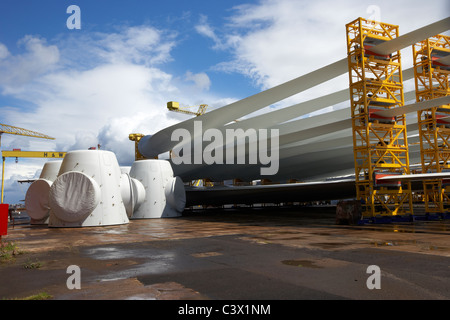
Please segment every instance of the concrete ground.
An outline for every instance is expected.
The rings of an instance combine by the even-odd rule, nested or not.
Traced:
[[[379,299],[388,300],[445,300],[450,299],[450,221],[423,221],[410,223],[356,226],[335,225],[335,207],[307,208],[294,207],[257,209],[188,211],[181,218],[141,220],[132,220],[129,224],[116,226],[79,228],[52,228],[22,224],[9,227],[8,234],[2,241],[14,242],[22,253],[9,262],[0,264],[0,299],[20,299],[43,292],[50,294],[56,300],[150,299],[155,300],[308,300],[346,299],[367,300]],[[73,264],[80,268],[80,289],[68,289],[67,282],[74,278],[66,269]],[[367,269],[373,265],[380,267],[379,277]],[[376,285],[378,278],[380,288],[369,289],[367,283]]]

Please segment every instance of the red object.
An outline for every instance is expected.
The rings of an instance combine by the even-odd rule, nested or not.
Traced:
[[[9,204],[0,204],[0,236],[7,235],[8,220],[9,208]]]
[[[374,173],[375,186],[378,187],[384,186],[385,187],[400,187],[401,185],[401,181],[397,180],[378,180],[381,178],[389,176],[393,176],[400,175],[400,173]]]
[[[443,125],[447,127],[447,129],[450,125],[450,114],[436,113],[436,122],[438,126],[441,125]]]
[[[446,57],[449,53],[445,51],[438,50],[436,47],[431,53],[431,63],[433,68],[439,67],[444,70],[450,70],[450,65],[442,64],[444,63],[439,62],[439,59]]]
[[[375,52],[370,50],[373,46],[365,45],[364,46],[365,52],[365,56],[374,56],[376,58],[385,60],[389,60],[392,56],[391,54],[387,55],[385,55],[379,54]]]
[[[396,118],[391,116],[389,117],[385,117],[378,115],[377,116],[377,112],[386,110],[388,109],[382,108],[377,108],[369,107],[369,111],[368,109],[369,115],[369,121],[371,122],[377,120],[382,123],[388,124],[392,124],[395,122]]]

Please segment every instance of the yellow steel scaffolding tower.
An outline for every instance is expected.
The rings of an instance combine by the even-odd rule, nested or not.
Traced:
[[[438,35],[417,43],[412,47],[413,51],[416,97],[417,102],[446,96],[450,94],[449,83],[448,79],[450,71],[450,67],[439,63],[437,59],[450,55],[450,37],[442,35]],[[420,141],[422,169],[422,173],[437,173],[450,170],[450,105],[445,105],[436,107],[417,112]],[[441,214],[448,210],[450,191],[450,186],[441,179],[423,181],[424,194],[426,211],[429,214]]]
[[[400,51],[395,52],[388,55],[379,55],[371,51],[371,47],[398,37],[398,26],[359,18],[346,25],[351,109],[356,183],[357,199],[362,202],[362,218],[374,218],[378,216],[407,216],[413,213],[412,205],[411,184],[407,182],[402,185],[400,181],[384,183],[377,179],[387,175],[409,174],[409,159],[405,116],[389,117],[378,117],[376,111],[402,106],[404,101]]]

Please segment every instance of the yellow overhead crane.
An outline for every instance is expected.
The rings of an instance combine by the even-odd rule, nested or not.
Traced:
[[[47,139],[54,140],[55,138],[46,135],[41,133],[17,127],[0,123],[0,147],[1,145],[1,135],[4,133],[18,135],[33,137]]]
[[[201,104],[196,112],[188,110],[188,109],[192,107],[180,107],[179,103],[174,101],[169,101],[167,104],[167,109],[171,111],[182,113],[199,116],[205,113],[208,106],[209,105],[203,104]]]
[[[179,103],[174,101],[170,101],[168,102],[167,103],[167,108],[170,112],[171,111],[198,116],[199,116],[205,113],[208,106],[209,105],[203,104],[201,104],[196,112],[187,109],[192,108],[190,107],[180,107]],[[138,148],[138,144],[140,140],[144,135],[145,134],[137,133],[133,133],[129,134],[129,141],[135,141],[135,160],[141,160],[146,158],[139,152]]]
[[[179,103],[174,101],[169,101],[167,104],[167,109],[171,111],[188,114],[198,116],[203,115],[206,111],[208,105],[204,104],[201,104],[196,112],[188,110],[188,109],[192,107],[180,107]],[[194,181],[192,181],[190,185],[199,186],[201,182],[203,186],[211,186],[214,184],[208,179],[199,179]]]
[[[134,141],[135,141],[135,160],[142,160],[146,158],[139,152],[138,148],[138,144],[140,140],[144,135],[145,134],[135,133],[131,133],[133,134],[129,134],[129,140]]]
[[[47,158],[61,158],[65,156],[65,152],[46,151],[28,151],[15,150],[11,151],[2,151],[2,158],[3,162],[2,169],[2,178],[1,199],[1,203],[3,203],[4,191],[4,175],[5,161],[6,157],[15,157],[16,159],[19,157]],[[10,134],[39,138],[45,139],[54,140],[55,138],[49,136],[41,133],[22,128],[4,124],[0,124],[0,140],[3,133]],[[0,141],[0,147],[1,145],[1,139]]]

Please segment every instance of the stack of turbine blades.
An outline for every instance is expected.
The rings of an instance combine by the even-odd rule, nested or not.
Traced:
[[[301,144],[303,150],[306,148],[305,141],[311,142],[311,145],[315,145],[319,142],[325,142],[331,139],[331,142],[319,144],[326,150],[336,149],[339,145],[334,140],[340,137],[347,137],[351,144],[352,140],[349,138],[352,136],[351,125],[351,120],[348,116],[349,111],[348,108],[334,111],[324,114],[317,115],[309,118],[294,121],[286,123],[278,127],[279,131],[279,137],[280,157],[284,157],[283,149]],[[250,140],[245,138],[246,132],[241,129],[240,136],[236,130],[236,135],[241,137],[239,145],[244,144],[244,150],[248,153],[250,149],[249,146]],[[234,141],[226,145],[221,145],[224,157],[230,149],[235,147]],[[184,146],[188,149],[193,149],[192,141],[188,141]],[[223,128],[221,132],[222,137],[227,136]],[[408,122],[414,123],[414,119],[408,119]],[[222,162],[225,163],[225,157]]]
[[[327,95],[286,107],[269,112],[260,115],[227,125],[226,128],[241,128],[245,130],[251,128],[272,128],[287,121],[309,114],[313,112],[317,112],[323,109],[349,100],[349,89],[345,89]],[[412,67],[403,71],[403,81],[411,80],[414,76],[414,71]],[[415,99],[415,92],[405,93],[405,101]],[[348,117],[352,116],[349,107],[346,108]],[[345,118],[339,118],[339,120],[343,120]]]
[[[322,83],[347,72],[347,59],[345,58],[320,69],[254,95],[238,101],[226,106],[212,111],[195,118],[192,118],[164,129],[151,136],[144,136],[140,141],[138,146],[139,150],[144,157],[151,158],[168,151],[172,149],[176,144],[171,138],[172,132],[178,128],[182,128],[189,131],[194,140],[194,121],[202,121],[204,130],[211,128],[219,128],[224,125],[237,119],[277,102]]]
[[[282,158],[279,159],[279,171],[274,175],[265,177],[272,181],[281,181],[291,179],[295,179],[299,181],[306,181],[327,178],[338,175],[350,174],[354,173],[354,159],[352,146],[337,148],[330,158],[330,152],[326,150],[311,152],[304,154],[294,154],[294,156]],[[235,164],[230,165],[218,164],[214,164],[206,166],[200,165],[191,165],[181,164],[174,166],[174,174],[188,180],[207,178],[213,181],[223,181],[233,178],[237,178],[246,181],[253,181],[257,176],[261,178],[260,171],[261,165]],[[409,156],[411,161],[420,161],[420,153],[419,146],[410,146]]]
[[[336,171],[354,170],[350,108],[341,109],[305,118],[299,118],[349,100],[349,90],[347,89],[246,119],[233,123],[234,120],[250,115],[254,112],[348,72],[347,57],[322,68],[277,86],[231,104],[164,129],[151,136],[143,137],[139,144],[139,150],[146,157],[151,158],[180,146],[178,142],[171,139],[173,131],[180,128],[189,131],[191,141],[183,141],[184,144],[190,146],[196,138],[201,140],[204,131],[213,128],[221,131],[224,138],[226,129],[242,129],[244,136],[247,129],[279,129],[279,174],[275,177],[287,177],[303,179],[307,177],[319,177]],[[174,171],[185,180],[196,178],[211,178],[216,181],[237,177],[254,179],[260,176],[260,165],[240,164],[214,165],[198,164],[173,165]],[[422,40],[450,29],[450,17],[373,47],[371,50],[381,54],[386,55],[412,45]],[[407,106],[381,112],[398,114],[410,113],[424,107],[412,104]],[[407,118],[408,136],[418,130],[416,120]],[[404,81],[414,78],[413,67],[402,72]],[[199,133],[194,131],[194,121],[201,121],[203,130]],[[405,96],[405,101],[413,100],[415,96],[414,92],[407,92]],[[417,147],[411,147],[411,159],[417,159]],[[223,146],[224,159],[227,150],[236,147],[232,144]],[[438,102],[427,102],[427,108],[437,103],[447,104]],[[249,142],[244,142],[247,150]]]
[[[309,128],[301,130],[280,130],[279,142],[280,150],[279,148],[280,170],[285,165],[290,164],[281,160],[289,158],[292,162],[292,159],[296,159],[297,168],[300,163],[315,170],[319,174],[324,175],[315,169],[318,163],[315,157],[316,153],[312,153],[312,151],[318,152],[323,151],[319,154],[329,159],[333,159],[331,167],[343,167],[337,163],[344,157],[344,163],[349,164],[349,159],[353,157],[353,152],[351,123],[351,119],[346,119],[328,123],[320,126],[310,126]],[[418,131],[416,120],[412,118],[407,120],[407,132],[412,135]],[[211,166],[204,164],[198,164],[196,165],[188,164],[184,169],[189,171],[189,166],[193,171],[196,167],[196,171],[202,174],[208,174],[200,169]],[[224,146],[222,163],[226,163],[225,156],[231,149],[235,150],[235,143]],[[230,168],[234,168],[230,172],[237,175],[236,162],[225,165]],[[249,151],[248,140],[243,140],[245,144],[246,157],[250,158]],[[339,110],[330,113],[336,116],[348,110]],[[413,143],[418,141],[418,137],[409,138],[409,143]],[[218,165],[219,170],[223,170],[224,165]],[[345,154],[349,157],[341,155],[343,149]],[[319,115],[311,118],[318,118],[324,115]],[[348,168],[349,170],[353,168],[354,164]],[[212,173],[208,177],[213,179]],[[308,163],[313,164],[315,166],[308,165]],[[320,121],[313,121],[314,124]],[[331,166],[327,164],[327,169]],[[307,177],[311,177],[310,172]],[[257,165],[252,165],[257,168]],[[180,176],[183,176],[180,171]]]
[[[350,128],[351,128],[350,112],[349,108],[345,108],[338,110],[332,111],[320,114],[310,117],[287,122],[277,126],[272,126],[266,129],[279,129],[279,146],[282,148],[293,143],[297,143],[314,138],[320,138],[321,141],[327,138],[323,136],[328,134],[328,138],[333,139],[343,134],[336,132]],[[226,130],[232,130],[241,129],[241,135],[245,135],[247,130],[251,130],[254,128],[245,126],[242,128],[231,128],[231,126],[220,127],[221,134],[224,138],[226,135]],[[404,95],[409,99],[413,98],[415,96],[414,92],[410,92]],[[189,149],[192,141],[185,141],[184,144]],[[233,143],[230,145],[221,147],[229,148],[235,145]],[[246,147],[244,148],[248,149],[248,140],[245,141]],[[344,135],[351,136],[351,130]],[[180,149],[184,146],[183,145],[176,146]],[[283,110],[273,111],[275,112],[284,111]],[[239,135],[236,130],[236,135]],[[318,141],[316,139],[312,141]]]

